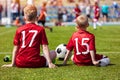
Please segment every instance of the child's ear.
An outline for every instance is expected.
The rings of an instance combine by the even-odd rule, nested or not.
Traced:
[[[25,16],[23,17],[24,21],[26,21],[26,17]]]
[[[75,30],[78,30],[79,28],[79,26],[77,26],[76,25]]]

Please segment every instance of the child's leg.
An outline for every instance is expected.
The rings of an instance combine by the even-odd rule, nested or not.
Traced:
[[[73,63],[73,59],[74,55],[71,56],[71,60]]]
[[[56,57],[56,52],[53,50],[51,50],[50,53],[50,57],[51,61],[54,61]],[[46,66],[48,66],[48,63],[46,59]],[[42,55],[46,58],[45,54]]]
[[[103,58],[98,61],[100,62],[99,65],[102,66],[108,66],[106,65],[110,64],[110,59],[108,58]]]
[[[96,24],[97,20],[97,19],[94,18],[93,21],[93,28],[96,29],[97,23]]]
[[[71,56],[71,60],[74,64],[75,63],[73,59],[74,57],[74,55]]]
[[[98,65],[103,66],[108,66],[106,65],[110,64],[110,60],[107,56],[103,55],[96,54],[95,58],[96,56],[96,60],[100,61],[100,64]]]
[[[93,22],[93,28],[96,29],[96,22]]]
[[[56,57],[56,52],[53,50],[50,51],[50,56],[51,60],[54,60]]]

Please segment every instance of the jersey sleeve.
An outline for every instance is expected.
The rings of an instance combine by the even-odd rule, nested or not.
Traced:
[[[72,50],[74,46],[73,45],[72,37],[71,37],[66,47],[68,50]]]
[[[46,34],[44,29],[43,28],[41,32],[43,33],[41,33],[42,37],[41,35],[42,41],[41,39],[41,44],[47,44],[48,46],[48,42]]]
[[[18,30],[16,30],[16,31],[13,42],[14,45],[19,45],[20,43],[19,38],[20,40],[20,33],[19,35]]]
[[[89,43],[89,50],[95,50],[95,36],[92,36]]]

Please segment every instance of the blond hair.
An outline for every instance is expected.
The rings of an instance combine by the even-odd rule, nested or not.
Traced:
[[[79,27],[86,27],[87,23],[88,25],[88,20],[87,16],[82,14],[83,15],[81,15],[76,18],[76,22]]]
[[[28,21],[35,20],[37,16],[37,7],[36,9],[35,5],[27,5],[24,9],[24,14],[27,18]]]

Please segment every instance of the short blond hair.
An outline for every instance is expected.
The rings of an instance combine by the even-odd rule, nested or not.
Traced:
[[[28,17],[27,18],[28,21],[35,20],[37,16],[37,7],[36,9],[35,5],[27,5],[24,9],[24,15]]]
[[[76,22],[79,27],[86,27],[86,26],[88,23],[88,17],[87,16],[82,14],[83,15],[81,15],[76,18]]]

